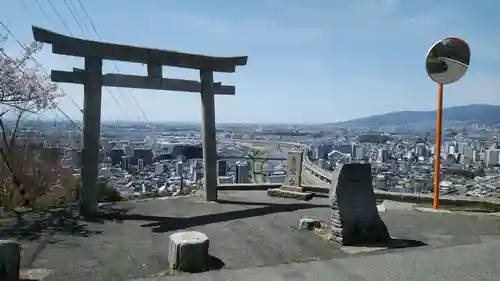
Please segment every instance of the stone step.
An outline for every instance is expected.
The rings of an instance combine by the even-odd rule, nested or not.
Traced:
[[[268,196],[277,197],[290,198],[300,200],[307,201],[311,200],[314,196],[314,193],[296,191],[281,189],[283,188],[276,188],[274,189],[269,189],[267,192]]]

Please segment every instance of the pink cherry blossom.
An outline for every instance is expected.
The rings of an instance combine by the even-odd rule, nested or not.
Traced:
[[[0,48],[0,103],[6,110],[13,109],[23,110],[31,112],[39,112],[54,107],[56,98],[63,96],[55,84],[50,82],[50,77],[41,73],[41,66],[33,62],[33,55],[41,49],[42,45],[38,43],[34,42],[24,50],[20,56],[14,58],[7,55]]]

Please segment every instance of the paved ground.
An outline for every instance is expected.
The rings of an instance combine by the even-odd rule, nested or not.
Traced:
[[[296,229],[300,217],[313,217],[328,221],[329,211],[327,199],[319,198],[307,203],[266,197],[265,192],[243,192],[221,193],[222,203],[204,203],[198,196],[132,203],[123,201],[118,207],[130,209],[127,213],[109,215],[102,221],[84,224],[76,218],[61,220],[44,220],[45,224],[23,231],[17,231],[4,224],[0,229],[0,236],[16,236],[24,239],[22,267],[47,269],[52,272],[45,280],[122,280],[153,276],[167,269],[168,235],[178,230],[189,229],[205,232],[211,239],[211,254],[223,263],[226,270],[201,275],[175,276],[184,280],[314,280],[312,274],[323,271],[327,278],[315,280],[333,280],[326,272],[335,272],[334,276],[340,280],[365,280],[368,273],[378,277],[368,280],[421,280],[417,279],[390,279],[382,277],[385,268],[402,276],[410,274],[412,269],[402,270],[412,264],[418,267],[418,261],[435,261],[435,265],[479,274],[485,265],[477,265],[479,257],[498,258],[500,230],[499,218],[488,216],[467,216],[399,210],[389,211],[381,214],[392,235],[397,238],[420,241],[429,245],[417,248],[395,249],[354,254],[326,242],[312,232]],[[443,280],[439,274],[428,280]],[[263,277],[264,272],[271,274],[267,279]],[[484,280],[476,276],[473,280]],[[251,270],[263,266],[267,268]]]
[[[170,276],[159,279],[141,279],[141,281],[158,281],[162,280],[189,281],[231,281],[235,280],[242,281],[305,281],[371,281],[375,280],[396,281],[414,280],[423,281],[449,280],[456,281],[494,281],[500,279],[499,263],[500,259],[500,242],[486,239],[483,243],[476,245],[467,245],[437,249],[421,248],[408,251],[387,253],[383,255],[374,255],[351,257],[343,259],[324,260],[305,263],[282,264],[278,266],[237,270],[230,270],[212,271],[204,274]]]

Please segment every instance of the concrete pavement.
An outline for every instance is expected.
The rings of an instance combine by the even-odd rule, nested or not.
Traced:
[[[452,214],[420,212],[405,210],[388,210],[380,215],[395,238],[404,239],[427,245],[396,249],[368,249],[360,250],[336,246],[327,242],[313,232],[298,229],[298,222],[301,217],[311,217],[328,222],[330,211],[327,198],[316,198],[307,203],[281,198],[269,198],[264,191],[241,191],[236,192],[220,192],[221,203],[208,203],[201,200],[201,196],[134,202],[122,202],[116,206],[130,211],[111,214],[95,222],[83,222],[75,217],[48,218],[30,229],[30,235],[23,242],[23,252],[22,265],[24,269],[43,269],[51,272],[43,281],[70,280],[78,281],[97,280],[122,280],[152,277],[167,270],[168,235],[176,231],[187,229],[204,232],[210,237],[211,254],[222,261],[224,270],[195,275],[169,276],[180,280],[380,280],[450,280],[443,277],[446,273],[455,280],[495,280],[500,270],[498,263],[500,228],[498,217],[488,216],[461,216]],[[22,232],[2,225],[0,229],[0,236],[23,239]]]
[[[157,279],[139,279],[143,281],[162,280],[188,281],[230,281],[234,280],[245,281],[279,281],[283,280],[310,281],[369,281],[373,280],[396,281],[431,281],[442,280],[465,281],[492,281],[500,279],[500,239],[486,239],[479,244],[458,246],[449,248],[425,248],[408,251],[397,251],[380,255],[372,255],[330,260],[314,261],[306,263],[292,263],[269,267],[264,267],[235,270],[214,271],[202,274],[165,276]]]

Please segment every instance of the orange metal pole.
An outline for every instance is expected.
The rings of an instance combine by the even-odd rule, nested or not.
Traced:
[[[434,178],[434,198],[433,205],[434,209],[439,209],[439,198],[440,176],[440,166],[441,162],[440,155],[441,157],[442,135],[442,120],[443,98],[443,84],[439,84],[438,89],[438,103],[437,110],[436,133],[436,138],[435,155]]]

